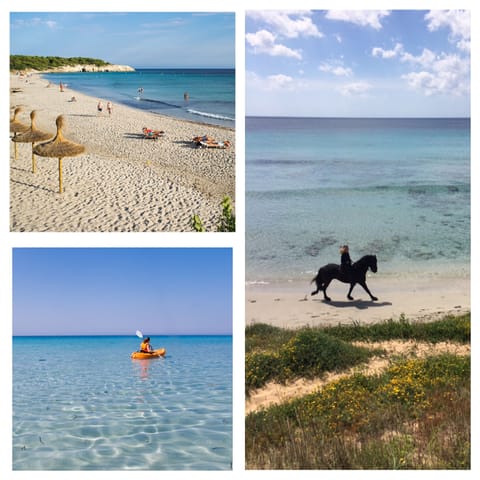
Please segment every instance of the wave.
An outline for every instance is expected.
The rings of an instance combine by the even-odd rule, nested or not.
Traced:
[[[235,121],[235,119],[231,117],[224,115],[209,112],[205,112],[189,108],[186,108],[183,106],[155,99],[140,97],[136,96],[135,99],[142,102],[152,103],[166,107],[175,109],[184,110],[190,114],[199,116],[209,118],[226,121]]]
[[[178,105],[155,99],[151,99],[137,96],[138,97],[135,97],[136,100],[146,102],[153,103],[157,104],[162,105],[173,108],[182,109],[182,107]]]
[[[212,113],[204,112],[192,109],[187,109],[188,112],[194,115],[202,116],[204,117],[213,118],[221,120],[233,121],[236,119],[226,116]]]

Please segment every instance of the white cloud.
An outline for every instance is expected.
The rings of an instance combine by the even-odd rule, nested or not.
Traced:
[[[365,82],[355,82],[353,83],[346,84],[336,88],[343,96],[365,96],[372,87],[369,83]]]
[[[354,73],[351,68],[345,67],[339,62],[333,62],[329,63],[325,62],[319,66],[319,70],[323,72],[330,73],[336,76],[350,76]]]
[[[306,11],[247,11],[245,15],[257,21],[262,22],[273,30],[278,36],[282,36],[288,38],[296,38],[300,36],[307,37],[316,37],[320,38],[324,36],[318,29],[311,19],[312,12]]]
[[[439,55],[425,47],[420,55],[414,55],[405,51],[403,46],[397,42],[393,50],[387,50],[377,47],[372,49],[372,56],[388,59],[398,58],[402,63],[406,63],[420,70],[407,73],[402,76],[411,88],[423,91],[426,96],[431,96],[435,94],[468,95],[470,87],[470,62],[469,57],[465,57],[455,54],[447,54],[443,53]]]
[[[446,28],[450,30],[450,41],[453,43],[457,42],[457,47],[462,50],[470,50],[470,12],[465,10],[441,10],[437,11],[431,11],[425,15],[428,30],[432,32],[442,28]]]
[[[329,10],[324,17],[331,20],[336,20],[348,22],[361,26],[371,27],[376,30],[382,29],[381,21],[384,17],[389,16],[391,12],[387,10]]]
[[[428,49],[424,48],[421,55],[415,56],[407,52],[403,52],[401,56],[401,61],[419,65],[425,68],[431,67],[435,63],[436,59],[435,53]]]
[[[267,79],[271,89],[288,89],[293,87],[293,84],[294,80],[292,77],[282,74],[278,74],[276,75],[271,75],[267,77]]]
[[[407,74],[402,77],[406,80],[411,88],[423,90],[426,95],[429,96],[436,94],[468,95],[470,90],[470,82],[469,78],[470,68],[470,63],[468,59],[462,58],[457,55],[444,55],[436,58],[430,66],[430,70],[423,70],[419,72],[412,72]]]
[[[280,73],[263,77],[252,71],[246,71],[246,83],[248,88],[260,91],[270,92],[282,90],[295,91],[295,92],[305,88],[305,83],[288,75]]]
[[[386,59],[394,58],[395,57],[403,51],[403,45],[399,43],[397,43],[393,49],[389,50],[385,50],[382,48],[378,47],[374,47],[372,50],[372,56],[381,58]]]
[[[59,24],[55,21],[49,20],[43,20],[37,16],[26,21],[21,19],[16,20],[12,26],[15,28],[24,28],[44,26],[51,29],[55,29],[59,28]]]
[[[295,58],[299,60],[302,58],[301,52],[298,50],[294,50],[284,45],[275,43],[277,37],[267,30],[261,30],[254,33],[246,33],[246,39],[248,43],[253,49],[253,53],[260,54],[266,54],[272,56],[282,56]]]

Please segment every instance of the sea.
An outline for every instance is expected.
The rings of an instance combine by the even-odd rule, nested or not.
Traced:
[[[64,83],[70,88],[105,101],[115,102],[139,109],[178,118],[204,123],[229,127],[235,127],[235,69],[151,69],[138,69],[134,72],[94,72],[52,73],[44,74],[43,77],[55,84]]]
[[[167,353],[164,358],[145,360],[132,360],[129,355],[140,346],[137,337],[107,336],[78,337],[13,337],[13,470],[231,470],[232,464],[232,336],[150,336],[153,348],[166,347]]]
[[[407,277],[412,275],[437,276],[464,276],[470,273],[470,119],[460,118],[411,119],[361,118],[286,118],[246,117],[246,284],[268,284],[310,280],[323,264],[340,262],[339,246],[348,244],[353,262],[368,253],[377,255],[379,275],[394,277]]]

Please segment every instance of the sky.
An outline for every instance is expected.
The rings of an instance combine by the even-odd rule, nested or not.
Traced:
[[[246,58],[246,114],[256,116],[413,117],[470,117],[470,15],[469,11],[387,10],[268,11],[250,10],[246,12],[245,54]]]
[[[137,328],[145,335],[232,335],[232,250],[228,248],[159,248],[13,248],[13,335],[135,335]]]
[[[161,13],[157,12],[135,13],[39,12],[11,12],[10,17],[10,54],[25,55],[98,58],[114,64],[130,65],[136,68],[160,67],[167,68],[235,68],[235,15],[231,13]]]

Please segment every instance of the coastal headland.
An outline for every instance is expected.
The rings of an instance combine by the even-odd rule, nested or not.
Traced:
[[[176,119],[114,103],[111,113],[107,110],[108,98],[95,98],[49,82],[36,73],[27,75],[11,74],[10,95],[11,109],[21,106],[22,110],[17,119],[30,126],[30,111],[37,110],[36,127],[55,136],[55,121],[58,115],[64,115],[66,122],[65,137],[86,147],[85,154],[72,158],[65,157],[63,161],[63,181],[66,191],[58,193],[58,162],[56,158],[37,158],[37,172],[32,174],[32,145],[28,143],[17,143],[18,154],[16,160],[12,141],[10,159],[10,231],[192,231],[192,217],[198,215],[206,231],[215,231],[221,214],[221,201],[226,195],[235,201],[235,129]],[[209,136],[220,142],[228,141],[230,145],[227,149],[198,148],[191,140],[198,136]],[[142,132],[143,127],[164,132],[157,140],[145,138]],[[112,72],[112,64],[99,67]],[[97,108],[100,101],[103,107],[101,112]]]
[[[39,73],[63,73],[86,72],[133,72],[136,70],[132,67],[127,65],[120,65],[110,64],[101,66],[94,64],[77,64],[75,65],[66,65],[58,67],[43,70],[40,72],[33,70],[26,71],[28,72]]]

